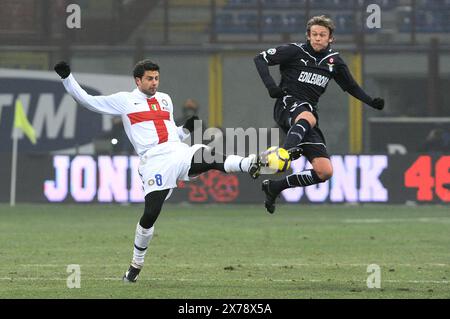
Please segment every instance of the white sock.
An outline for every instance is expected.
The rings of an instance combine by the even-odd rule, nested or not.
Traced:
[[[224,163],[224,168],[227,173],[236,172],[248,172],[249,169],[252,162],[252,158],[248,157],[243,157],[236,155],[228,155]]]
[[[133,257],[132,263],[135,267],[140,268],[144,265],[144,258],[147,251],[148,245],[153,236],[154,226],[148,229],[142,228],[138,222],[136,229],[134,244]]]

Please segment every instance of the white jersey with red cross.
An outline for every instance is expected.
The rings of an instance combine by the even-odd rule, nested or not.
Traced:
[[[167,142],[177,142],[179,143],[189,135],[184,132],[182,127],[177,127],[173,118],[173,106],[172,101],[169,95],[164,93],[158,92],[152,96],[148,96],[142,92],[137,88],[131,92],[120,92],[106,96],[91,96],[78,84],[71,73],[67,78],[62,80],[64,86],[66,90],[78,103],[91,110],[100,113],[114,115],[121,115],[125,131],[137,154],[141,156],[147,151],[159,144]]]

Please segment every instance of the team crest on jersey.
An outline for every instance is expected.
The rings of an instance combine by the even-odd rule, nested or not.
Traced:
[[[151,104],[150,107],[152,110],[156,111],[157,109],[157,105],[155,104]]]
[[[270,55],[274,55],[276,53],[276,49],[275,48],[271,48],[267,50],[267,53]]]
[[[327,63],[327,64],[329,68],[329,71],[332,72],[333,72],[334,63],[334,59],[332,58],[331,58],[329,59],[329,63]]]

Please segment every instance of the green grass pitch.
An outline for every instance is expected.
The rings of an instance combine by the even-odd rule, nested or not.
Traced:
[[[294,298],[450,298],[450,211],[447,206],[418,206],[414,207],[377,205],[333,206],[280,205],[274,215],[267,214],[262,206],[248,205],[175,205],[167,203],[156,224],[155,231],[141,276],[136,284],[125,284],[120,280],[131,259],[135,227],[142,211],[142,205],[30,205],[20,204],[14,208],[0,204],[0,298]],[[81,271],[81,288],[68,289],[66,285],[68,264],[79,264]],[[381,268],[381,288],[367,288],[368,264],[378,264]]]

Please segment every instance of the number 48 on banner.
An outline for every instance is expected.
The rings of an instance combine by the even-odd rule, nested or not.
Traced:
[[[450,201],[450,156],[443,156],[439,158],[435,164],[434,171],[434,178],[432,174],[432,160],[431,156],[420,156],[407,170],[404,175],[404,183],[407,188],[418,188],[416,199],[419,201],[432,201],[435,193],[438,197],[438,198],[445,202]]]

